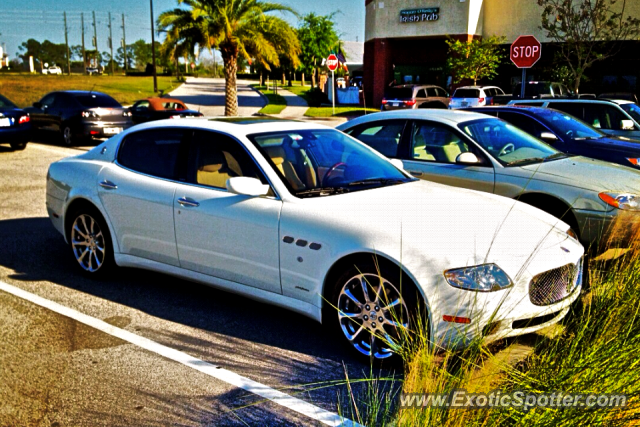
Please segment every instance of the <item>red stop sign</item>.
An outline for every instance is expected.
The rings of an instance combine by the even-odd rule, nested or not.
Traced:
[[[524,36],[520,36],[512,43],[510,51],[510,60],[519,68],[530,68],[541,58],[541,43],[533,36],[528,35]]]
[[[327,66],[330,71],[334,71],[338,68],[339,62],[338,57],[334,54],[330,54],[327,59],[326,62]]]

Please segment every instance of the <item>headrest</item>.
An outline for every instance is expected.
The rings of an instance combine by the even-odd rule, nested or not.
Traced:
[[[283,163],[286,158],[286,154],[284,149],[280,146],[274,146],[272,147],[266,147],[265,150],[267,154],[274,164],[277,166]]]

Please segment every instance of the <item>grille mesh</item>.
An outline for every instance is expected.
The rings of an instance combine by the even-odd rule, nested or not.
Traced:
[[[531,302],[535,305],[540,306],[549,305],[562,300],[570,295],[576,287],[580,284],[582,276],[582,264],[581,262],[576,265],[570,264],[554,269],[539,274],[532,279],[529,286],[529,293]]]

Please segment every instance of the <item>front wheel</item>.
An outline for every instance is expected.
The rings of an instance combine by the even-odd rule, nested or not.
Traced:
[[[83,272],[91,276],[102,276],[112,268],[113,263],[113,250],[108,228],[99,212],[94,209],[84,208],[76,211],[72,216],[72,221],[69,236],[73,255]]]
[[[417,312],[413,284],[401,280],[402,275],[399,267],[391,268],[370,261],[349,267],[340,277],[335,284],[330,306],[325,313],[333,329],[356,354],[360,358],[378,363],[386,359],[396,362],[401,359],[398,354],[415,321],[413,317]]]

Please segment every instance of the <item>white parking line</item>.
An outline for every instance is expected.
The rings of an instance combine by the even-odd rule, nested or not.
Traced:
[[[355,422],[274,389],[267,386],[174,349],[109,324],[103,321],[11,285],[0,281],[0,290],[1,290],[101,331],[154,353],[177,362],[222,381],[262,397],[282,406],[329,426],[341,426],[364,427]]]

